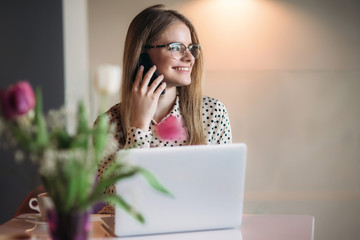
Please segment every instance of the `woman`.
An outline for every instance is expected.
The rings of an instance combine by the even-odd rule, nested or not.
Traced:
[[[107,111],[111,123],[116,125],[116,149],[107,156],[100,165],[98,174],[100,178],[104,169],[112,162],[114,153],[119,149],[147,147],[167,147],[189,145],[231,143],[232,139],[229,119],[224,105],[218,100],[202,96],[201,85],[203,66],[203,58],[198,36],[194,27],[188,19],[176,11],[165,9],[163,5],[155,5],[144,10],[137,15],[130,24],[127,34],[124,48],[121,102]],[[154,65],[145,75],[143,65],[136,71],[139,59],[140,53],[147,53]],[[148,86],[155,71],[160,75]],[[107,206],[101,213],[113,212],[111,207]],[[114,191],[111,186],[106,192],[110,194]]]

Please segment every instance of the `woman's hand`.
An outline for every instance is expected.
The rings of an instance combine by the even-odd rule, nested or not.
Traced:
[[[142,79],[144,68],[143,66],[140,66],[136,76],[135,81],[132,88],[132,105],[133,109],[131,118],[130,125],[134,127],[139,128],[145,131],[149,131],[149,125],[155,114],[160,96],[162,92],[166,87],[166,82],[161,82],[164,78],[163,74],[156,78],[150,86],[148,86],[150,80],[156,69],[155,65],[149,69]]]

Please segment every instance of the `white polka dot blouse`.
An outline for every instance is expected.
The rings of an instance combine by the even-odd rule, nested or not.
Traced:
[[[140,148],[159,147],[170,147],[188,145],[187,140],[187,131],[186,127],[183,123],[183,118],[180,112],[179,101],[179,97],[177,97],[174,105],[169,114],[158,123],[154,120],[151,121],[148,132],[131,126],[128,130],[124,145],[120,139],[124,138],[121,123],[121,117],[118,109],[121,104],[117,104],[109,109],[106,113],[110,120],[110,123],[116,126],[115,133],[116,144],[118,145],[116,149]],[[227,144],[232,143],[232,136],[230,123],[227,111],[223,103],[216,99],[208,97],[203,97],[202,112],[204,130],[207,144]],[[103,160],[99,163],[98,176],[100,179],[104,170],[113,160],[113,155],[115,153],[107,153]],[[113,213],[113,208],[108,204],[104,209],[99,212],[104,214]],[[105,194],[112,194],[114,191],[114,187],[112,186],[105,190]]]

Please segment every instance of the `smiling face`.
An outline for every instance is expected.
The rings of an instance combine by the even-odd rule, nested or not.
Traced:
[[[179,59],[175,59],[172,55],[170,50],[166,47],[164,48],[152,48],[147,51],[152,61],[157,67],[157,72],[164,75],[164,80],[167,84],[168,89],[170,87],[185,86],[191,84],[191,73],[192,67],[195,63],[195,59],[189,51],[186,51],[183,57]],[[176,42],[182,43],[186,46],[188,46],[192,43],[191,34],[189,29],[182,21],[176,21],[168,26],[162,34],[158,37],[156,41],[153,45],[162,45],[171,43]]]

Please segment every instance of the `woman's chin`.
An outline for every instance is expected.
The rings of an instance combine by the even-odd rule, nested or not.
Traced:
[[[166,81],[167,85],[167,87],[176,87],[187,86],[191,84],[191,79],[183,79],[180,81]]]

